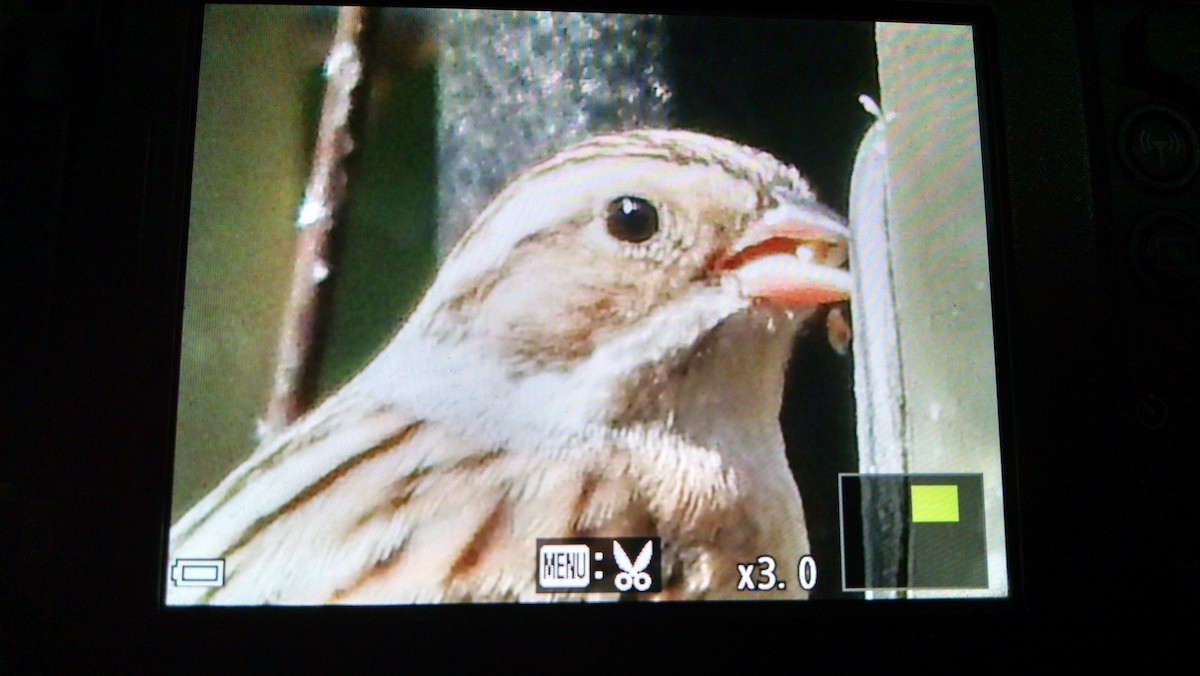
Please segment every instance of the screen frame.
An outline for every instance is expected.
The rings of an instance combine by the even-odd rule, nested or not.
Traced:
[[[1008,394],[1006,352],[1003,348],[1007,328],[1003,246],[1008,239],[1001,234],[1005,217],[996,203],[996,193],[1003,193],[990,182],[999,174],[993,170],[994,157],[1002,157],[1002,149],[995,147],[1002,136],[993,126],[1001,124],[994,108],[993,84],[987,69],[994,29],[985,13],[966,11],[932,12],[938,19],[915,18],[909,13],[900,12],[904,22],[970,26],[972,30],[981,146],[984,207],[986,217],[985,234],[988,251],[995,368],[997,379],[995,391],[1000,435],[998,442],[1006,529],[1005,548],[1008,576],[1008,597],[976,598],[969,594],[960,598],[934,599],[920,599],[922,603],[946,604],[963,603],[966,609],[981,605],[1012,603],[1019,595],[1019,574],[1014,573],[1018,561],[1019,539],[1014,523],[1015,488],[1008,468],[1014,461],[1005,432],[1009,427]],[[873,16],[875,21],[886,21],[892,18],[878,13],[855,11],[829,12],[815,11],[802,13],[801,18],[813,21],[830,20],[864,20],[863,16]],[[163,532],[162,580],[167,580],[170,562],[166,550],[167,533],[171,525],[168,515]],[[198,66],[200,59],[198,39],[192,57],[197,71],[189,93],[193,102],[197,101],[199,84]],[[176,388],[173,406],[178,406],[179,368],[181,348],[176,350]],[[187,606],[167,606],[164,600],[163,607],[168,613],[201,610]],[[191,144],[187,149],[188,155],[194,152],[196,110],[193,104]],[[183,201],[187,206],[192,195],[189,181]],[[912,600],[877,600],[873,603],[908,603]],[[174,464],[173,436],[167,462]],[[696,16],[707,16],[702,12],[666,12]],[[295,608],[290,607],[261,612],[292,612]],[[401,605],[380,607],[394,609],[424,607]],[[183,295],[184,281],[182,275],[178,281],[181,299]],[[254,606],[241,607],[242,612],[257,612]],[[859,602],[844,600],[837,602],[855,605]],[[331,612],[347,612],[340,608],[332,608]],[[183,252],[187,251],[185,230]],[[182,337],[182,316],[178,328]],[[196,30],[202,30],[202,17]],[[783,14],[780,18],[798,18]],[[203,17],[204,5],[198,10]],[[700,602],[684,602],[690,605]]]
[[[651,605],[636,612],[617,604],[572,608],[552,606],[439,606],[372,608],[167,609],[161,602],[173,430],[178,381],[179,332],[201,7],[145,8],[103,15],[102,23],[126,39],[107,54],[95,88],[130,80],[146,87],[119,87],[73,134],[84,149],[83,170],[116,167],[82,195],[90,210],[126,200],[116,212],[129,222],[110,233],[67,230],[62,260],[85,262],[71,282],[105,274],[97,250],[128,266],[119,283],[65,294],[67,303],[100,297],[99,307],[61,321],[81,343],[93,323],[118,346],[110,352],[92,343],[79,357],[92,364],[114,363],[87,378],[73,401],[94,404],[84,413],[101,433],[100,447],[113,451],[102,464],[77,450],[91,447],[64,430],[50,443],[81,483],[94,474],[123,489],[96,490],[71,503],[62,523],[89,523],[85,511],[103,508],[105,525],[78,532],[91,551],[116,553],[104,568],[118,588],[84,594],[120,611],[94,641],[121,631],[120,644],[195,659],[296,648],[305,655],[326,637],[350,655],[384,634],[420,631],[430,649],[452,649],[469,636],[498,647],[553,623],[557,654],[593,644],[567,635],[564,626],[587,624],[638,636],[627,643],[631,651],[654,648],[645,636],[659,637],[658,647],[686,650],[696,639],[726,637],[749,626],[761,630],[766,646],[778,646],[797,624],[827,648],[863,646],[871,640],[928,645],[928,632],[998,644],[1020,634],[1039,644],[1017,625],[1060,626],[1050,619],[1075,621],[1091,606],[1070,583],[1077,580],[1054,566],[1078,550],[1079,543],[1058,538],[1076,522],[1058,510],[1064,480],[1107,477],[1068,471],[1046,448],[1083,449],[1113,429],[1094,415],[1097,394],[1088,399],[1088,370],[1105,359],[1105,330],[1113,321],[1100,300],[1106,279],[1097,277],[1089,150],[1075,15],[1070,6],[929,3],[866,3],[850,11],[826,7],[803,11],[805,16],[973,23],[976,27],[986,190],[992,216],[989,233],[1010,579],[1010,598],[877,604],[716,603]],[[1078,337],[1094,337],[1081,359],[1063,359],[1064,347]],[[1041,29],[1062,38],[1054,45],[1038,41]],[[1077,579],[1082,588],[1104,578],[1097,572]],[[66,617],[49,625],[68,631],[78,625]],[[1066,336],[1046,336],[1046,326],[1065,326]],[[1086,499],[1087,491],[1075,486],[1064,499]],[[685,627],[664,640],[654,628]],[[1024,97],[1040,97],[1046,106],[1027,106]],[[69,607],[63,595],[47,607]],[[1063,394],[1074,392],[1082,399],[1064,403]]]

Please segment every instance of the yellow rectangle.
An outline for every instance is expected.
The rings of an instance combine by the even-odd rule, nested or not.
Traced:
[[[912,520],[917,523],[944,522],[959,522],[958,494],[957,485],[912,485],[911,490]]]

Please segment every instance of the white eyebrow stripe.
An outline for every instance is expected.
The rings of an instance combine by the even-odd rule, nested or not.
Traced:
[[[496,208],[485,211],[467,236],[451,253],[429,292],[431,297],[446,298],[490,270],[500,269],[518,243],[554,225],[580,221],[579,204],[591,205],[596,194],[607,186],[638,184],[661,172],[661,159],[647,159],[631,161],[628,157],[602,157],[578,166],[568,175],[558,172],[548,172],[510,185],[508,198],[495,204]]]
[[[681,130],[646,129],[598,136],[566,149],[548,159],[521,172],[518,179],[505,188],[480,215],[454,248],[459,249],[472,239],[479,223],[487,221],[530,181],[568,165],[603,158],[640,158],[664,161],[677,166],[696,164],[719,167],[735,178],[744,179],[764,187],[770,186],[771,193],[793,196],[805,201],[816,199],[810,187],[795,168],[783,163],[772,155],[729,140]]]

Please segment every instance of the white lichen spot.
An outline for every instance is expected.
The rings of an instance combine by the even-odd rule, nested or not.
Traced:
[[[327,264],[323,260],[318,260],[313,264],[311,273],[313,282],[319,284],[329,277],[330,270]]]
[[[257,417],[255,420],[255,440],[260,443],[264,442],[274,434],[274,429],[263,417]]]
[[[930,420],[935,422],[939,420],[941,415],[942,409],[941,405],[937,402],[933,402],[930,406]]]
[[[661,101],[666,102],[670,100],[672,96],[672,93],[668,87],[663,83],[659,81],[654,81],[652,85],[653,94]]]
[[[297,229],[304,229],[324,219],[328,216],[329,212],[328,208],[319,201],[311,198],[306,198],[300,207],[296,223]]]
[[[356,51],[353,45],[348,42],[337,42],[332,47],[324,63],[324,73],[326,77],[330,77],[336,72],[342,69],[348,62],[356,60]]]
[[[880,106],[866,93],[859,95],[858,100],[865,110],[877,119],[883,116]]]
[[[866,93],[859,95],[858,101],[866,111],[878,120],[884,121],[885,123],[893,121],[895,117],[894,111],[889,111],[885,113],[877,102]],[[903,66],[900,68],[903,70]]]

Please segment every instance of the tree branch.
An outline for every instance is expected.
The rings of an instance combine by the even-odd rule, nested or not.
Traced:
[[[321,284],[330,276],[329,243],[347,184],[346,161],[354,146],[350,120],[357,93],[363,83],[363,34],[368,10],[360,7],[339,9],[336,33],[325,63],[326,87],[320,118],[312,169],[295,225],[298,235],[291,290],[284,313],[271,396],[257,432],[262,440],[279,432],[302,413],[302,383],[306,369],[310,366],[318,315]]]

